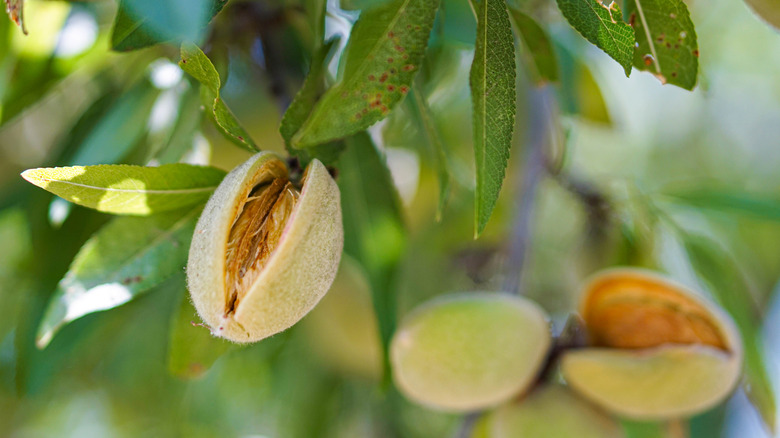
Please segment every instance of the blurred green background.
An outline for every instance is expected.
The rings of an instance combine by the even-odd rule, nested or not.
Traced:
[[[6,18],[0,19],[0,416],[0,435],[13,437],[194,436],[292,437],[450,437],[460,428],[461,418],[419,408],[379,383],[379,350],[367,283],[360,267],[348,258],[332,293],[300,325],[245,349],[211,341],[187,302],[183,271],[124,306],[80,318],[64,328],[43,351],[35,347],[35,335],[49,299],[80,246],[109,219],[107,215],[71,205],[21,180],[19,172],[32,167],[111,163],[156,164],[181,161],[230,169],[250,156],[220,135],[202,110],[197,85],[178,69],[178,47],[163,45],[126,53],[111,52],[109,43],[116,2],[104,0],[81,2],[25,1],[26,36]],[[530,244],[522,271],[521,290],[551,313],[556,331],[576,307],[580,283],[593,270],[617,264],[652,266],[700,289],[728,289],[732,303],[750,310],[772,390],[777,391],[780,356],[780,35],[737,0],[689,1],[701,51],[699,86],[692,92],[660,84],[652,75],[636,71],[627,79],[621,67],[576,35],[549,3],[529,3],[553,38],[562,75],[553,104],[553,170],[541,179],[531,214]],[[499,290],[519,269],[506,254],[520,214],[528,118],[540,109],[528,104],[531,87],[520,58],[519,114],[515,145],[499,203],[484,235],[473,241],[473,160],[468,72],[476,23],[465,0],[444,0],[445,20],[438,21],[424,74],[426,96],[451,157],[453,191],[440,223],[435,220],[438,190],[435,169],[415,120],[404,105],[369,131],[384,153],[400,196],[407,232],[405,249],[393,283],[400,316],[431,296],[454,291]],[[278,127],[286,97],[294,94],[304,77],[312,40],[306,24],[307,1],[231,1],[211,24],[203,46],[224,79],[222,96],[261,148],[285,153]],[[690,421],[692,437],[770,437],[741,389],[727,403]],[[326,34],[346,33],[361,8],[380,0],[329,1]],[[690,257],[694,248],[703,248],[743,282],[720,284]],[[631,436],[662,436],[653,425],[626,425]],[[211,356],[194,363],[186,345],[210,345]]]

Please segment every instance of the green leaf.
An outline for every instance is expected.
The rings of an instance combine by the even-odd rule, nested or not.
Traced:
[[[449,166],[449,159],[447,153],[447,149],[444,144],[439,131],[427,102],[420,89],[416,85],[411,91],[410,106],[415,117],[418,120],[421,130],[425,135],[426,141],[433,153],[432,153],[439,182],[439,200],[435,219],[439,222],[449,197],[451,181]]]
[[[611,118],[600,88],[588,66],[576,53],[561,45],[556,45],[557,51],[559,55],[562,75],[561,76],[559,98],[562,110],[568,113],[576,114],[588,120],[599,123],[611,125]]]
[[[546,82],[556,82],[559,78],[559,73],[557,61],[549,38],[545,30],[530,16],[514,8],[510,8],[510,14],[519,32],[519,35],[524,45],[524,53],[528,59],[526,63],[528,66],[537,83],[541,85]]]
[[[762,196],[758,194],[736,192],[727,190],[709,189],[697,189],[699,190],[678,191],[667,193],[676,201],[680,201],[685,204],[694,207],[745,215],[771,221],[780,221],[780,199],[773,199],[768,196]]]
[[[572,27],[585,37],[590,42],[600,48],[620,64],[624,69],[626,76],[630,74],[634,55],[635,39],[633,28],[623,21],[621,12],[616,2],[612,2],[608,7],[600,0],[557,0],[559,8]]]
[[[166,138],[161,143],[152,148],[147,156],[147,162],[153,159],[162,164],[175,163],[182,159],[188,152],[192,150],[195,142],[196,134],[201,125],[203,111],[200,102],[199,94],[196,89],[191,88],[184,92],[179,103],[177,119],[170,132]]]
[[[238,145],[243,147],[251,152],[256,152],[260,150],[220,97],[221,84],[219,74],[212,63],[199,47],[190,43],[183,43],[181,47],[181,59],[179,66],[203,85],[209,93],[208,98],[213,100],[212,112],[216,123],[231,141]]]
[[[776,0],[745,0],[745,1],[755,13],[765,21],[776,29],[780,31],[780,3]]]
[[[516,99],[515,84],[516,78],[514,44],[514,40],[506,6],[503,0],[482,0],[474,4],[477,18],[477,34],[474,56],[470,73],[470,81],[473,111],[473,125],[476,174],[476,203],[475,218],[476,224],[475,237],[479,236],[486,226],[497,200],[505,174],[511,146],[516,110]]]
[[[234,344],[219,338],[212,336],[208,328],[202,324],[200,318],[190,300],[183,277],[180,290],[181,296],[180,304],[172,316],[168,352],[168,369],[171,374],[182,379],[190,379],[202,377],[221,356],[234,348]]]
[[[665,431],[661,422],[638,421],[634,420],[629,420],[621,419],[621,425],[627,438],[667,438],[668,436]]]
[[[168,164],[157,167],[146,167],[127,165],[106,165],[29,169],[22,173],[22,177],[31,183],[71,202],[107,213],[129,215],[147,215],[172,210],[205,202],[221,181],[225,174],[222,170],[210,167],[181,164]]]
[[[760,334],[761,315],[753,302],[745,279],[732,258],[716,244],[703,236],[685,233],[681,237],[692,266],[697,275],[709,286],[709,290],[720,303],[733,317],[742,337],[745,354],[744,372],[745,376],[744,388],[749,398],[757,409],[767,426],[774,432],[775,427],[776,401],[771,381],[767,369]]]
[[[310,70],[301,88],[282,117],[280,128],[280,132],[286,144],[289,153],[298,157],[303,167],[315,157],[326,165],[334,165],[343,149],[343,142],[331,142],[312,147],[304,150],[294,149],[291,145],[291,140],[293,136],[300,128],[309,116],[318,98],[323,93],[327,61],[340,38],[336,37],[328,41],[317,49],[312,58]]]
[[[200,40],[210,19],[222,10],[228,0],[121,0],[117,12],[111,37],[112,49],[118,51],[128,51],[135,50],[163,42],[190,40],[195,41]]]
[[[627,0],[625,4],[626,13],[635,32],[637,46],[634,53],[633,64],[637,69],[650,71],[663,83],[672,84],[691,91],[697,82],[698,62],[698,49],[696,33],[687,8],[682,0]]]
[[[27,31],[25,26],[23,10],[24,0],[5,0],[6,10],[9,17],[15,24],[19,26],[24,34],[27,35]]]
[[[405,96],[422,61],[440,0],[393,0],[389,2],[363,12],[354,27],[344,54],[343,74],[339,83],[329,89],[315,106],[310,116],[292,139],[293,147],[306,148],[351,135],[365,129],[386,116]]]
[[[294,135],[300,128],[304,124],[322,91],[328,59],[334,46],[338,41],[338,37],[328,41],[317,50],[312,57],[310,70],[300,89],[290,104],[282,118],[280,126],[280,132],[284,140],[289,143]]]
[[[129,154],[142,140],[147,132],[147,121],[160,91],[144,79],[135,85],[116,102],[90,131],[79,147],[77,152],[69,161],[73,164],[86,165],[116,163]]]
[[[385,382],[389,382],[389,364],[387,349],[396,325],[395,277],[406,246],[406,232],[402,217],[399,199],[385,163],[366,133],[361,133],[345,140],[347,147],[340,160],[340,173],[338,182],[341,193],[345,234],[345,252],[360,262],[369,277],[383,346]]]
[[[65,276],[60,282],[50,301],[39,327],[36,343],[39,348],[45,348],[58,330],[66,324],[87,314],[113,308],[126,303],[184,268],[188,255],[189,245],[201,208],[196,208],[183,215],[180,211],[143,218],[135,217],[123,217],[115,218],[91,237],[79,251]]]

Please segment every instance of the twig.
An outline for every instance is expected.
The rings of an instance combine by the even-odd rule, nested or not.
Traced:
[[[534,211],[537,187],[545,171],[546,164],[545,149],[551,138],[552,102],[551,91],[547,85],[537,88],[530,88],[529,93],[530,112],[528,134],[528,146],[525,158],[522,181],[518,188],[518,199],[509,248],[509,252],[506,262],[504,290],[509,293],[520,294],[523,275],[525,271],[525,261],[528,248],[531,243],[531,230]]]
[[[551,90],[547,85],[538,88],[530,87],[529,92],[530,116],[527,142],[528,146],[523,167],[523,177],[517,191],[518,195],[514,224],[509,245],[509,251],[505,267],[506,277],[504,285],[504,291],[514,294],[521,294],[520,287],[525,266],[526,254],[531,241],[531,228],[537,188],[540,181],[545,173],[546,161],[545,149],[551,139],[552,119],[553,114]],[[462,424],[455,433],[454,438],[467,438],[471,436],[472,430],[476,422],[484,413],[474,412],[464,416]]]
[[[470,438],[472,434],[472,431],[476,423],[483,414],[480,412],[467,413],[469,414],[464,415],[462,423],[453,436],[453,438]]]

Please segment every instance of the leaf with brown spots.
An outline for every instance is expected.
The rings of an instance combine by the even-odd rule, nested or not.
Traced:
[[[697,81],[698,65],[698,50],[696,33],[685,3],[680,0],[627,0],[625,6],[629,22],[633,26],[638,45],[634,51],[633,66],[640,70],[650,71],[663,83],[673,84],[688,90],[693,89]]]
[[[12,21],[21,28],[22,32],[27,36],[27,31],[24,23],[23,10],[23,6],[24,0],[5,0],[6,11]]]
[[[354,27],[342,60],[343,74],[338,83],[326,92],[314,108],[309,117],[292,139],[292,145],[297,148],[307,148],[336,139],[342,138],[363,130],[387,116],[392,108],[404,98],[422,61],[439,4],[439,0],[394,0],[363,12]]]
[[[186,264],[191,239],[202,207],[198,206],[190,211],[177,211],[146,217],[117,217],[92,236],[79,251],[65,276],[58,284],[39,325],[36,343],[39,348],[45,348],[57,332],[68,323],[91,313],[115,308],[132,300],[182,270]]]

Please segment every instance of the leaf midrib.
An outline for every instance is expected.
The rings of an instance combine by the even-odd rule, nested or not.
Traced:
[[[200,210],[194,209],[173,223],[173,224],[129,256],[119,265],[109,271],[105,278],[112,280],[116,280],[120,272],[127,267],[150,251],[150,248],[154,247],[177,232],[192,219],[192,216]],[[153,284],[142,288],[135,291],[134,296],[153,286]],[[88,290],[99,284],[97,284],[84,289]],[[87,282],[80,281],[81,285]],[[164,281],[163,277],[160,281]]]
[[[85,188],[91,190],[124,193],[133,193],[156,194],[168,195],[191,194],[214,191],[218,186],[212,186],[196,188],[184,189],[124,189],[109,187],[103,187],[77,183],[71,181],[46,178],[37,178],[47,185],[53,183],[60,183]]]

